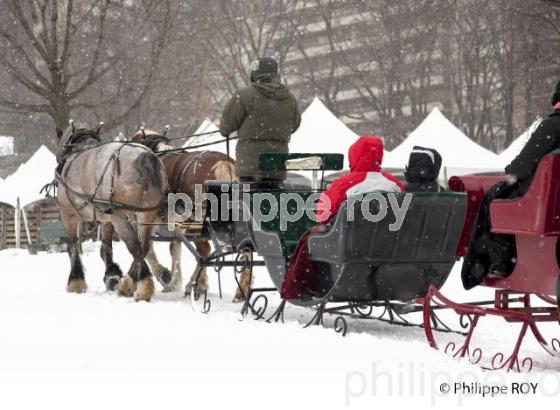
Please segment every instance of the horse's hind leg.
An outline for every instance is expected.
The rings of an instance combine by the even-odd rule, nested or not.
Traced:
[[[144,259],[148,249],[144,248],[139,234],[126,219],[116,215],[112,215],[111,221],[121,240],[126,244],[127,248],[133,257],[133,261],[128,272],[117,285],[117,290],[119,295],[129,297],[133,296],[138,301],[142,300],[149,301],[153,295],[154,291],[154,285],[151,273]],[[145,228],[141,227],[139,231]]]
[[[100,251],[101,257],[104,261],[106,270],[105,269],[104,281],[107,291],[114,291],[116,287],[123,275],[121,270],[118,264],[114,262],[113,257],[112,241],[114,232],[114,226],[110,223],[105,223],[101,225],[101,242],[102,242]]]
[[[137,289],[134,295],[136,301],[141,300],[149,301],[154,293],[154,283],[152,274],[148,266],[145,261],[147,255],[153,244],[152,239],[153,231],[153,227],[149,225],[143,225],[142,223],[146,221],[150,223],[155,219],[155,214],[153,218],[148,217],[144,218],[147,214],[142,214],[138,219],[139,224],[138,228],[138,232],[141,250],[141,259],[140,257],[141,268],[138,279]]]
[[[210,255],[211,251],[211,244],[207,241],[196,241],[195,246],[197,251],[202,258],[206,258]],[[208,290],[208,279],[206,269],[206,267],[203,267],[199,277],[198,286],[199,291],[204,292]],[[185,288],[185,295],[190,295],[192,289],[195,283],[198,272],[198,265],[194,271],[188,283]]]
[[[246,298],[254,281],[254,277],[252,269],[249,267],[245,267],[242,272],[240,276],[239,283],[233,302],[236,303],[243,302]],[[244,251],[242,257],[239,259],[247,265],[252,265],[252,252],[248,251]]]
[[[79,218],[75,215],[62,211],[61,214],[62,219],[68,238],[68,252],[71,265],[71,269],[66,289],[69,293],[83,293],[87,290],[87,286],[85,280],[84,272],[79,253],[78,239],[77,229],[80,222]]]
[[[164,287],[164,291],[170,291],[172,276],[170,271],[162,265],[160,264],[158,259],[153,248],[153,244],[152,242],[146,256],[146,260],[154,275],[160,284]]]
[[[181,243],[175,240],[171,241],[169,247],[172,260],[171,282],[164,286],[163,292],[171,292],[179,290],[182,286],[181,256]]]

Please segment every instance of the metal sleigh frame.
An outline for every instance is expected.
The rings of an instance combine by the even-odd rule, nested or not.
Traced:
[[[368,303],[351,302],[345,303],[330,303],[330,297],[345,274],[341,272],[331,289],[321,298],[298,303],[297,305],[314,309],[315,311],[310,320],[304,324],[304,328],[316,325],[325,326],[324,315],[335,315],[333,327],[336,332],[346,336],[348,327],[346,318],[351,318],[382,321],[390,324],[408,327],[425,327],[425,323],[415,323],[408,320],[404,317],[407,313],[418,312],[422,310],[420,298],[410,311],[403,311],[403,307],[410,306],[402,303],[387,301],[379,301]],[[196,236],[190,238],[186,235],[176,231],[172,238],[158,237],[156,241],[180,240],[194,257],[197,263],[197,272],[190,295],[193,309],[205,313],[209,313],[211,306],[211,302],[206,292],[200,292],[198,284],[203,268],[212,267],[218,276],[219,297],[222,298],[221,279],[221,272],[223,268],[229,267],[233,268],[238,287],[237,274],[248,268],[252,277],[254,266],[267,266],[263,260],[256,260],[251,256],[250,260],[241,261],[240,255],[248,251],[252,252],[250,248],[244,246],[237,252],[228,250],[211,236],[214,250],[207,258],[201,256],[191,242]],[[277,287],[251,287],[241,308],[241,313],[244,318],[251,314],[255,320],[264,320],[269,323],[274,322],[284,322],[284,311],[288,301],[282,299],[277,307],[268,317],[269,299],[266,295],[271,292],[277,292]],[[447,326],[436,313],[441,306],[431,309],[429,316],[430,328],[438,332],[467,334],[463,331],[456,331]],[[235,261],[226,261],[224,257],[236,255]],[[382,313],[376,316],[373,308],[382,308]],[[203,300],[199,302],[201,295]]]

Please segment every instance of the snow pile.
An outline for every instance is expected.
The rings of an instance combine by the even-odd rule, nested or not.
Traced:
[[[20,199],[20,206],[24,206],[33,202],[44,198],[44,194],[39,193],[42,187],[53,180],[54,176],[54,171],[57,164],[56,157],[46,146],[42,145],[32,156],[29,160],[22,165],[0,185],[0,202],[10,204],[16,206],[18,196]]]
[[[221,152],[227,155],[227,148],[224,137],[219,133],[219,129],[214,122],[207,118],[206,118],[193,134],[195,135],[200,134],[207,134],[187,139],[182,148],[186,148],[203,144],[217,142],[216,144],[193,149],[196,150],[208,150]],[[230,157],[235,158],[236,139],[230,142]]]
[[[341,121],[322,103],[317,96],[303,113],[300,128],[292,135],[289,147],[290,153],[337,153],[344,154],[345,160],[345,168],[349,167],[347,155],[350,145],[356,141],[359,136],[352,131]]]
[[[5,136],[0,136],[0,157],[3,156],[13,155],[14,153],[14,142],[13,137]]]
[[[449,176],[456,171],[464,174],[474,172],[491,171],[501,169],[500,161],[497,155],[475,143],[456,127],[442,114],[440,110],[436,107],[414,131],[397,147],[389,154],[384,162],[385,167],[405,168],[412,150],[415,145],[436,149],[442,156],[442,174],[446,169]]]
[[[519,154],[529,139],[532,134],[537,128],[542,121],[542,118],[537,118],[529,128],[520,136],[513,141],[508,148],[507,148],[499,154],[499,159],[502,167],[509,165],[514,158]]]

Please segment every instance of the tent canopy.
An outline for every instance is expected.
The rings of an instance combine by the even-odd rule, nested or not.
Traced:
[[[4,156],[13,155],[14,153],[14,141],[13,137],[5,136],[0,136],[0,156]]]
[[[227,154],[227,149],[224,137],[219,133],[219,129],[214,122],[213,122],[208,118],[206,118],[193,134],[207,134],[191,138],[186,140],[182,147],[186,148],[197,145],[215,142],[219,142],[220,143],[204,147],[196,148],[193,150],[208,150],[220,152]],[[236,140],[230,142],[230,157],[235,158],[235,152]]]
[[[342,153],[345,157],[345,168],[348,168],[348,160],[347,155],[350,145],[356,141],[359,136],[352,131],[341,121],[322,103],[317,96],[303,113],[300,128],[292,135],[289,147],[290,152],[295,153]]]
[[[530,127],[526,130],[517,138],[510,144],[511,145],[499,154],[499,159],[502,167],[505,167],[510,164],[513,159],[519,154],[527,142],[529,138],[539,125],[543,118],[537,118]]]
[[[435,149],[443,156],[442,171],[448,167],[448,176],[455,169],[463,173],[490,171],[501,169],[501,163],[497,155],[474,142],[448,120],[436,106],[419,126],[397,147],[390,153],[384,162],[385,167],[405,168],[413,146],[421,146]]]
[[[0,185],[0,201],[11,205],[16,206],[18,196],[20,199],[20,206],[22,207],[33,202],[44,198],[44,195],[39,193],[42,187],[53,180],[54,176],[54,171],[57,165],[56,157],[48,148],[42,145],[34,154],[11,175],[6,178]]]

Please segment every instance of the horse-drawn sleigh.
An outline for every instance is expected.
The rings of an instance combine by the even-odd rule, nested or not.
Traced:
[[[482,365],[483,353],[481,349],[471,347],[473,333],[482,317],[497,316],[521,326],[513,353],[507,357],[500,353],[493,356],[486,368],[527,369],[533,365],[530,359],[519,360],[519,351],[525,336],[529,330],[545,350],[556,358],[560,357],[560,343],[557,337],[547,340],[539,330],[541,324],[558,322],[560,207],[560,155],[550,154],[539,165],[532,187],[524,197],[516,200],[496,200],[491,207],[492,227],[495,232],[515,235],[518,255],[514,273],[503,279],[488,279],[481,285],[495,288],[495,300],[476,303],[454,303],[439,292],[456,262],[463,256],[482,197],[501,178],[478,176],[452,178],[449,183],[452,192],[432,193],[413,193],[400,230],[390,231],[388,217],[373,223],[363,216],[364,209],[371,215],[379,214],[383,205],[378,201],[354,201],[343,204],[327,230],[307,235],[309,257],[319,265],[319,275],[312,293],[300,298],[282,300],[278,308],[269,316],[267,292],[280,291],[294,250],[301,237],[316,221],[305,212],[300,215],[294,205],[299,197],[303,203],[320,190],[263,183],[240,184],[233,173],[214,172],[219,161],[231,164],[230,158],[212,159],[214,165],[197,174],[196,169],[202,165],[204,153],[190,153],[189,160],[177,160],[182,151],[170,150],[157,153],[173,193],[195,194],[191,187],[202,180],[205,193],[214,195],[217,203],[206,202],[201,220],[180,222],[164,220],[155,239],[170,241],[176,258],[178,241],[183,243],[196,259],[197,267],[186,288],[194,305],[202,297],[202,310],[207,312],[210,308],[205,277],[207,266],[219,271],[225,267],[233,267],[236,273],[242,273],[236,299],[245,301],[241,312],[271,321],[281,321],[286,303],[317,309],[307,325],[322,324],[324,314],[336,314],[335,329],[345,335],[347,328],[346,315],[371,319],[375,308],[384,309],[379,319],[402,325],[415,325],[404,316],[411,313],[422,313],[424,330],[431,346],[438,349],[434,331],[452,331],[441,320],[437,313],[444,309],[456,312],[461,318],[463,344],[448,343],[444,350],[457,357],[466,357]],[[269,170],[296,169],[319,172],[342,170],[342,154],[261,154],[260,167]],[[175,291],[180,283],[180,265],[174,262],[171,275],[159,263],[146,242],[138,253],[138,261],[146,257],[154,274],[163,285]],[[253,266],[265,265],[274,287],[252,288]],[[138,229],[157,225],[156,218],[136,217]],[[131,267],[130,276],[142,280],[148,278],[137,273],[146,271],[141,261]],[[268,217],[283,205],[291,217],[282,222],[279,215]],[[248,218],[234,218],[233,211],[249,208]],[[88,197],[91,211],[95,217],[96,198]],[[395,199],[402,204],[406,194],[397,194]],[[143,130],[137,141],[142,142],[146,134]],[[266,220],[258,220],[257,215],[267,215]],[[105,249],[105,259],[114,264]],[[71,254],[74,272],[76,256]],[[346,217],[350,212],[355,216],[351,221]],[[153,147],[156,152],[163,139]],[[174,230],[164,229],[171,224]]]

